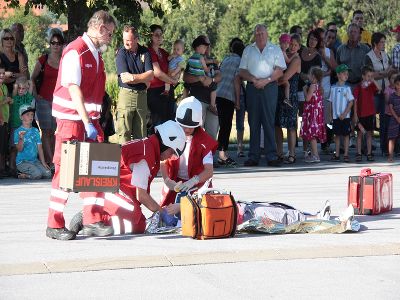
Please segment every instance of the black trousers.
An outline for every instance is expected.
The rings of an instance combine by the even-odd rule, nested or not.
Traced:
[[[219,125],[220,127],[218,137],[218,150],[223,151],[228,151],[230,133],[231,133],[233,115],[234,113],[234,102],[224,98],[218,97],[217,96],[216,101],[218,113]]]
[[[163,95],[165,87],[159,87],[157,88],[151,88],[147,90],[147,102],[148,108],[150,112],[150,119],[148,125],[148,133],[149,135],[154,133],[154,127],[163,123],[168,120],[174,119],[173,110],[173,101],[171,100],[169,95]]]

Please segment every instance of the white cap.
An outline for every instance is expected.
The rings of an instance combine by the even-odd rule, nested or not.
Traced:
[[[155,127],[156,132],[158,132],[161,138],[163,144],[168,147],[173,149],[178,156],[181,156],[185,148],[186,144],[186,136],[184,131],[180,125],[176,121],[169,120]]]
[[[176,112],[176,121],[181,125],[188,128],[194,128],[198,127],[202,125],[202,106],[199,100],[192,96],[184,99],[180,102]]]

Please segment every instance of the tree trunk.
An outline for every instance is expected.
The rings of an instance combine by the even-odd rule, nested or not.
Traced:
[[[87,23],[90,17],[89,14],[90,12],[85,0],[66,0],[67,5],[68,25],[68,42],[72,41],[85,32],[87,28]]]

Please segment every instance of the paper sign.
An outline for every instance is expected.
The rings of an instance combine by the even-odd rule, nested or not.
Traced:
[[[101,161],[93,160],[92,163],[91,175],[110,176],[118,176],[119,162],[113,161]]]

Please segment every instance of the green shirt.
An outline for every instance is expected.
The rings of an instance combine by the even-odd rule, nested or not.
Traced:
[[[19,110],[22,105],[32,105],[32,103],[34,99],[33,95],[29,93],[25,93],[27,94],[21,96],[17,95],[13,97],[13,104],[11,105],[10,118],[10,128],[18,128],[22,124],[19,113]]]
[[[8,90],[6,85],[5,84],[1,84],[0,89],[0,107],[2,114],[4,122],[9,122],[9,104],[4,103],[4,101],[6,98],[8,94]]]

